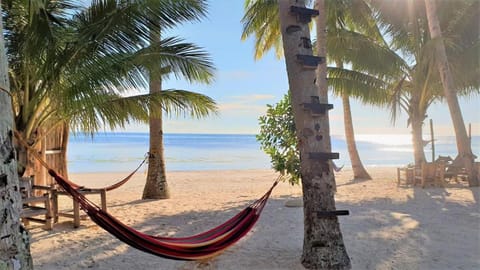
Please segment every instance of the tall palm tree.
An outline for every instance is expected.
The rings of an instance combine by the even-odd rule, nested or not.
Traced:
[[[146,88],[148,84],[147,70],[153,70],[158,66],[165,66],[176,76],[185,76],[192,80],[201,80],[212,75],[212,65],[201,48],[173,37],[162,40],[151,40],[149,29],[168,29],[184,21],[195,19],[205,10],[205,2],[190,0],[174,1],[170,0],[125,2],[112,0],[94,1],[86,8],[75,6],[73,1],[51,1],[32,0],[28,1],[14,1],[4,4],[8,55],[11,66],[10,72],[16,127],[26,141],[33,145],[39,140],[38,135],[40,130],[48,130],[66,121],[72,129],[93,132],[103,127],[113,128],[122,127],[132,121],[148,121],[150,115],[161,114],[161,111],[151,111],[151,104],[157,104],[164,112],[180,115],[188,111],[195,116],[205,116],[215,109],[215,104],[209,97],[182,90],[168,90],[161,93],[127,96],[132,90]],[[33,44],[45,44],[45,46],[33,46]]]
[[[389,67],[385,64],[387,60],[393,58],[384,53],[383,38],[376,24],[371,11],[367,3],[362,0],[346,0],[342,1],[326,1],[326,22],[328,59],[330,63],[335,63],[337,69],[344,70],[344,64],[352,65],[351,72],[364,72],[364,74],[376,74],[388,72]],[[337,81],[344,79],[351,80],[352,76],[340,77],[331,76],[329,71],[329,83],[335,94],[341,97],[343,110],[345,134],[348,152],[351,162],[354,175],[354,179],[371,179],[371,177],[363,166],[356,146],[354,129],[350,104],[350,97],[355,97],[367,103],[378,103],[386,98],[386,91],[376,83],[375,77],[363,76],[364,80],[359,82],[355,85],[350,84],[348,87],[344,87],[343,83]],[[371,52],[375,55],[381,55],[386,58],[384,61],[376,62],[372,59],[366,59],[363,53],[367,51]],[[370,86],[368,88],[358,89],[366,84]],[[390,66],[394,66],[396,61],[391,61]]]
[[[162,114],[152,114],[149,119],[150,137],[150,142],[148,164],[148,170],[147,179],[142,198],[145,199],[165,199],[170,198],[166,174],[163,144],[163,133]],[[191,65],[188,71],[183,72],[183,76],[190,81],[199,81],[205,83],[210,83],[213,77],[212,72],[213,68],[209,61],[209,56],[204,53],[198,56],[205,62],[201,65]],[[149,86],[151,94],[157,94],[162,93],[162,76],[173,71],[178,75],[178,70],[168,65],[159,65],[149,70],[150,81]],[[187,46],[183,48],[179,46],[176,51],[172,50],[171,54],[177,54],[179,62],[181,59],[181,54],[184,50],[188,50]],[[160,32],[151,31],[150,35],[153,41],[160,40]],[[162,107],[152,103],[151,111],[161,111]],[[210,111],[208,111],[195,113],[198,115],[206,114]],[[204,12],[199,12],[197,16],[203,16]],[[190,100],[195,101],[193,95]],[[204,103],[208,106],[208,101]],[[202,99],[197,101],[201,103]]]
[[[328,113],[327,109],[318,115],[314,116],[313,110],[305,110],[303,104],[309,104],[313,106],[328,103],[325,98],[327,90],[326,77],[326,62],[319,63],[318,71],[319,75],[317,78],[314,69],[305,69],[297,59],[297,55],[312,55],[312,51],[309,28],[305,21],[298,21],[290,11],[290,6],[298,6],[304,9],[305,1],[279,1],[279,15],[285,59],[291,96],[291,103],[294,114],[297,138],[299,142],[298,147],[300,154],[300,168],[303,191],[304,211],[304,239],[302,259],[302,264],[309,269],[350,269],[350,260],[346,251],[337,216],[330,216],[335,210],[334,190],[335,182],[329,160],[335,157],[331,153]],[[321,18],[317,22],[317,27],[325,29],[323,1],[317,4]],[[323,35],[318,37],[317,45],[319,49],[318,54],[324,57],[326,53],[324,44],[325,36]],[[329,215],[327,219],[322,213]],[[299,42],[304,46],[298,46]]]
[[[455,87],[454,82],[447,57],[444,41],[442,39],[442,35],[440,23],[437,14],[436,0],[425,0],[427,18],[431,39],[436,41],[435,48],[435,52],[436,62],[444,90],[444,94],[449,108],[453,123],[457,141],[458,155],[468,172],[469,186],[478,186],[480,181],[477,177],[477,174],[473,165],[475,157],[473,154],[470,141],[468,137],[459,104],[457,96],[455,92]]]
[[[12,132],[14,127],[12,105],[10,95],[10,89],[8,77],[8,64],[6,54],[4,38],[2,34],[0,38],[0,132],[0,160],[1,164],[0,183],[0,192],[2,196],[0,200],[0,211],[2,214],[0,230],[0,234],[2,243],[0,246],[0,265],[5,269],[33,269],[33,264],[29,248],[30,244],[30,239],[27,231],[23,229],[20,223],[21,199],[20,193],[18,190],[19,181],[16,171],[16,163]],[[0,31],[3,31],[3,22],[0,20]]]
[[[392,105],[392,116],[396,115],[399,109],[405,110],[409,116],[409,123],[412,128],[412,137],[414,148],[415,163],[419,164],[425,161],[425,156],[423,151],[422,128],[424,120],[427,116],[427,110],[431,102],[444,99],[440,75],[436,70],[435,48],[437,41],[430,38],[426,15],[424,1],[403,1],[397,0],[386,2],[373,0],[372,5],[376,11],[377,19],[381,27],[391,39],[389,46],[392,52],[398,52],[398,58],[404,60],[404,67],[398,77],[391,77],[388,83],[393,94]],[[471,33],[478,33],[478,17],[480,13],[478,1],[459,1],[455,2],[443,1],[440,7],[442,16],[438,18],[444,26],[443,37],[447,41],[446,46],[446,53],[451,59],[449,63],[455,79],[453,86],[457,94],[466,95],[479,92],[480,82],[478,75],[479,65],[477,60],[480,56],[478,35],[471,35]]]
[[[377,55],[386,56],[380,45],[374,43],[375,39],[379,34],[374,23],[368,7],[364,1],[326,1],[327,26],[328,30],[327,47],[329,61],[343,66],[342,62],[354,63],[356,67],[361,67],[365,71],[365,67],[374,66],[375,71],[388,70],[390,65],[395,65],[395,61],[388,64],[386,60],[378,63],[366,58],[364,54],[358,52],[367,48]],[[384,100],[386,92],[379,89],[379,82],[375,77],[371,77],[364,73],[360,80],[356,80],[362,74],[352,71],[339,72],[339,68],[328,67],[328,83],[334,93],[342,97],[344,112],[344,121],[347,145],[355,179],[370,178],[359,157],[354,137],[352,116],[349,107],[349,96],[355,97],[367,103],[373,102],[377,103]],[[282,50],[279,32],[278,11],[275,4],[278,0],[246,0],[245,5],[246,11],[243,20],[244,28],[241,38],[245,39],[254,34],[255,39],[255,58],[259,59],[268,50],[274,48],[278,55]],[[371,34],[374,38],[367,38],[354,31],[337,29],[346,27],[346,21],[350,27],[363,28],[365,33]],[[363,38],[362,46],[357,46],[355,42],[359,38]],[[380,50],[378,53],[373,50]]]

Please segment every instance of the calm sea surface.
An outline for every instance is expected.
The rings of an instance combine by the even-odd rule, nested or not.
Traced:
[[[164,141],[167,170],[174,171],[204,170],[245,169],[270,169],[270,159],[261,149],[254,135],[187,134],[165,134]],[[88,135],[71,135],[68,148],[69,172],[75,173],[92,172],[127,172],[133,170],[143,158],[149,147],[149,133],[99,133],[92,138]],[[413,155],[410,135],[383,135],[356,135],[357,145],[363,164],[369,167],[376,166],[400,166],[413,162]],[[435,149],[436,155],[449,155],[453,157],[456,155],[455,137],[444,137],[438,136],[435,142]],[[332,141],[333,152],[340,152],[340,159],[335,161],[337,165],[350,166],[346,145],[343,137],[333,136]],[[473,136],[472,141],[473,152],[480,157],[480,136]],[[431,147],[429,143],[425,148],[427,160],[431,161]]]

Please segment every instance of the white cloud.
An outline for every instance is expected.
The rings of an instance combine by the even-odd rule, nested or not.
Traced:
[[[219,102],[218,105],[220,112],[220,114],[225,113],[239,112],[244,113],[253,114],[264,113],[266,110],[266,102],[260,102],[258,101],[275,100],[275,95],[255,94],[251,94],[253,95],[237,96],[230,97],[230,100],[225,102]]]

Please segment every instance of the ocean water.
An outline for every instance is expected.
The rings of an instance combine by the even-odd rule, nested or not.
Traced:
[[[239,169],[270,169],[270,158],[260,149],[260,145],[256,140],[255,135],[188,134],[164,134],[164,143],[167,171],[212,170]],[[68,164],[69,172],[75,173],[92,172],[127,172],[136,168],[148,151],[149,143],[149,133],[98,133],[93,137],[83,134],[71,135],[68,148]],[[413,153],[410,135],[356,135],[357,147],[363,163],[366,167],[385,166],[395,167],[413,163]],[[453,157],[456,155],[456,148],[455,137],[439,136],[435,142],[435,155],[449,155]],[[334,161],[338,165],[350,166],[346,144],[344,138],[339,136],[332,136],[332,152],[340,152],[340,159]],[[475,154],[480,157],[480,136],[473,136],[472,141],[472,147]],[[426,159],[431,161],[431,147],[429,143],[425,148]]]

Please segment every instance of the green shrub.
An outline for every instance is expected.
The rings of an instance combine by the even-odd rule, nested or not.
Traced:
[[[281,101],[274,105],[268,105],[267,113],[259,118],[260,130],[260,134],[256,136],[261,145],[261,149],[270,156],[273,169],[281,174],[284,180],[285,180],[292,184],[298,184],[300,180],[300,165],[299,152],[297,149],[297,142],[293,112],[290,101],[290,97],[287,93]]]

